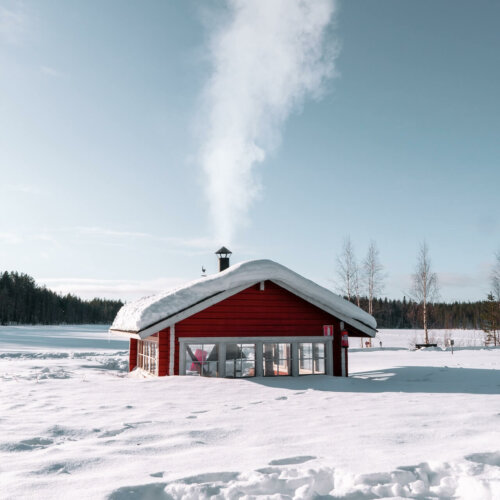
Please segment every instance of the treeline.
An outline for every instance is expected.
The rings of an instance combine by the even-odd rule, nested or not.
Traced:
[[[69,294],[63,296],[36,284],[35,280],[30,276],[22,273],[12,272],[3,272],[0,276],[0,325],[15,324],[108,324],[112,322],[117,312],[123,304],[121,301],[98,299],[87,301],[81,299],[73,295]]]
[[[433,303],[427,303],[428,317],[428,327],[438,329],[481,329],[486,305],[485,301],[473,302]],[[423,328],[423,319],[420,304],[405,298],[402,300],[373,298],[373,315],[377,321],[378,328],[387,328],[404,329]],[[360,297],[360,307],[368,311],[368,298]]]

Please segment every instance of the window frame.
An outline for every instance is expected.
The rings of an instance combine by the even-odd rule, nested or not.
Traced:
[[[159,363],[159,344],[157,339],[144,339],[138,340],[137,347],[137,367],[145,371],[154,375],[158,375]]]
[[[225,371],[224,378],[251,378],[256,376],[257,352],[257,345],[253,342],[225,342],[226,357],[224,361],[225,365]],[[248,363],[248,359],[241,356],[230,360],[227,359],[227,347],[230,345],[236,345],[239,353],[243,354],[243,346],[249,347],[253,347],[253,358],[249,361],[253,361],[253,375],[236,375],[238,371],[237,365],[239,364],[239,372],[243,374],[243,362],[246,360]],[[234,364],[234,371],[235,375],[228,375],[227,372],[227,365],[228,361],[232,361]]]
[[[293,342],[264,342],[263,345],[262,366],[263,370],[263,377],[276,376],[293,376],[293,350],[292,348]],[[276,357],[275,353],[271,353],[271,359],[273,366],[273,374],[271,375],[266,375],[266,345],[277,346],[277,350],[278,356]],[[284,366],[281,361],[287,361],[288,373],[281,373],[280,367]],[[281,352],[280,346],[285,346],[287,357],[281,357]],[[276,370],[274,367],[278,367]]]
[[[327,367],[326,366],[326,342],[298,342],[298,376],[319,375],[325,375]],[[303,345],[311,345],[310,356],[305,357],[300,355],[303,350],[301,347]],[[310,361],[311,370],[310,373],[301,373],[301,370],[306,370],[303,366],[304,361]],[[317,350],[317,346],[323,345],[322,355],[316,354]],[[323,369],[322,371],[318,369],[318,363],[321,359],[323,362]]]
[[[211,378],[215,378],[219,377],[220,369],[219,350],[220,352],[220,342],[208,342],[204,343],[196,342],[189,342],[184,344],[185,371],[187,376],[198,376]],[[207,353],[207,359],[195,361],[188,353],[188,347],[191,351],[193,347]],[[198,375],[189,372],[194,372],[198,370],[189,370],[187,366],[190,362],[191,365],[199,365],[199,370]],[[208,358],[215,348],[217,355],[217,361],[209,361]],[[209,375],[213,372],[207,368],[215,364],[215,375]],[[209,350],[204,348],[206,346],[214,346]]]

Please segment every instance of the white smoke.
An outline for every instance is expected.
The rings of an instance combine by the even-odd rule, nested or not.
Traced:
[[[201,163],[206,174],[207,193],[217,238],[223,243],[231,243],[236,227],[245,221],[249,206],[259,193],[260,187],[254,171],[255,166],[264,161],[267,153],[279,143],[281,127],[289,114],[301,106],[306,96],[318,97],[326,80],[333,75],[336,50],[326,34],[335,10],[335,0],[226,0],[228,15],[225,22],[212,29],[210,41],[210,61],[212,65],[212,75],[205,89],[204,102],[206,114],[203,126],[203,145],[201,151]]]

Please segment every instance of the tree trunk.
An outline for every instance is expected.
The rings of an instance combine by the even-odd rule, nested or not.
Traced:
[[[425,343],[428,344],[429,342],[428,334],[427,321],[427,313],[426,302],[424,299],[423,306],[423,318],[425,337]]]

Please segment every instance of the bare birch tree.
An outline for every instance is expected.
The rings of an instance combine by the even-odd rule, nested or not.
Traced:
[[[351,300],[356,296],[359,305],[359,272],[352,243],[350,237],[346,237],[343,243],[342,251],[337,257],[337,287],[342,294]]]
[[[413,275],[413,292],[412,294],[416,301],[422,305],[422,312],[425,337],[425,343],[429,344],[428,329],[428,318],[427,303],[433,301],[437,298],[439,289],[438,284],[437,274],[431,271],[431,262],[427,245],[425,241],[421,245],[417,259],[417,264],[415,272]]]
[[[354,271],[353,288],[357,306],[360,307],[361,289],[361,282],[360,269],[358,264],[356,260],[354,262]]]
[[[363,278],[368,298],[368,310],[369,314],[373,314],[373,299],[382,292],[384,276],[382,263],[380,263],[379,252],[375,242],[372,240],[370,243],[367,254],[363,263]]]

